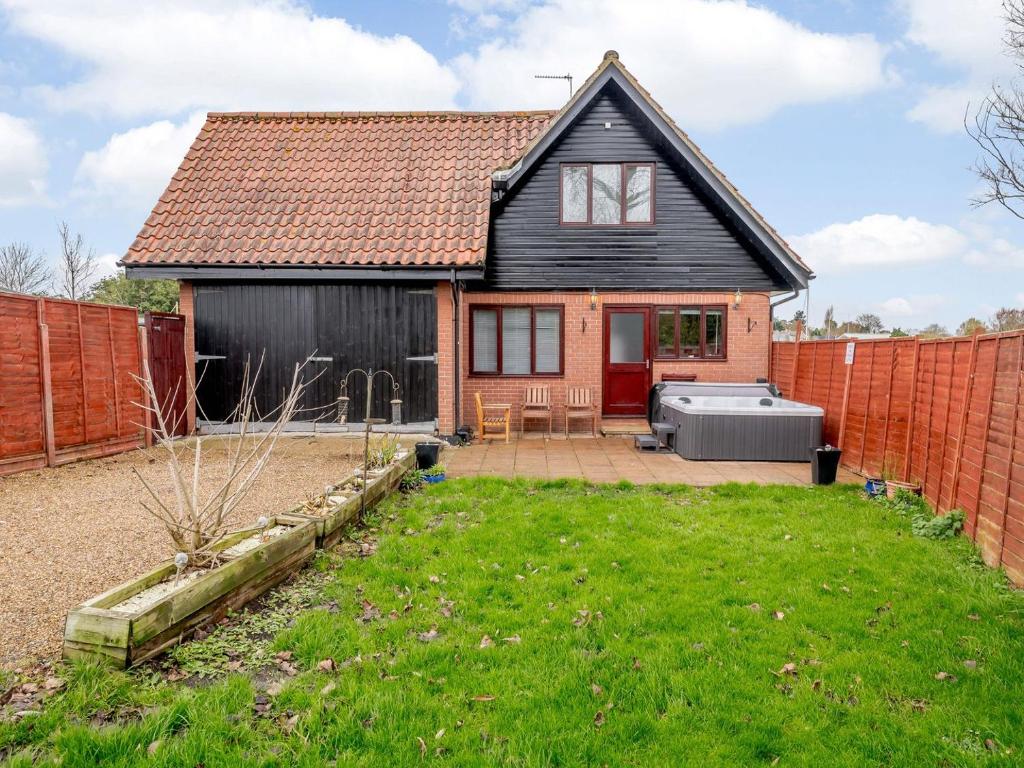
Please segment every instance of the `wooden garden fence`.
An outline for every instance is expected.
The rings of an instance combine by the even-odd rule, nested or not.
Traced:
[[[142,428],[141,388],[135,378],[142,372],[141,361],[147,358],[146,327],[140,328],[136,309],[0,292],[0,475],[120,452],[143,446],[148,436]]]
[[[849,342],[845,340],[775,342],[772,349],[772,379],[787,397],[823,407],[825,440],[843,449],[842,465],[863,474],[920,482],[925,498],[941,513],[958,508],[966,513],[965,531],[977,541],[986,563],[1003,567],[1015,583],[1024,585],[1024,330],[1005,333],[934,339],[902,338]]]

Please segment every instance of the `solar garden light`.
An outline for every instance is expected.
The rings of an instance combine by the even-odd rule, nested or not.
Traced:
[[[396,397],[390,401],[392,414],[391,419],[392,425],[401,425],[401,412],[402,400]],[[395,387],[397,395],[397,383]]]
[[[173,561],[176,569],[176,574],[174,582],[174,586],[176,587],[181,575],[189,560],[187,553],[183,552],[178,552],[175,556]]]
[[[269,524],[269,519],[265,516],[260,516],[257,521],[257,526],[260,530],[260,540],[262,543],[265,539],[266,530]]]

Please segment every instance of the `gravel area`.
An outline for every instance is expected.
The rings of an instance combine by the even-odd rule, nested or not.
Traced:
[[[171,493],[171,481],[160,449],[155,448],[0,478],[0,612],[0,668],[10,668],[35,658],[59,655],[67,610],[173,556],[173,549],[160,524],[138,506],[147,494],[130,468],[135,467],[158,491]],[[320,494],[326,484],[337,482],[359,462],[363,441],[343,436],[282,437],[267,469],[242,505],[235,519],[241,527],[263,515],[271,516],[301,503],[307,495]],[[203,438],[203,488],[215,488],[227,465],[223,438]]]

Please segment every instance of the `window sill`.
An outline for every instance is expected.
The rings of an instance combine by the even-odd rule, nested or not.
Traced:
[[[675,364],[680,363],[697,363],[720,362],[728,362],[728,357],[713,357],[691,358],[678,358],[656,357],[652,360],[656,363],[671,363]]]
[[[523,374],[509,374],[497,373],[475,372],[469,372],[469,378],[492,379],[498,378],[503,379],[521,379],[544,378],[553,379],[564,378],[564,373],[545,373]]]

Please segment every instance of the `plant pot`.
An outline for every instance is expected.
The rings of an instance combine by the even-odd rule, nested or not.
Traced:
[[[885,493],[886,485],[885,481],[879,478],[867,478],[864,488],[869,497],[875,497]]]
[[[919,484],[892,480],[891,480],[885,482],[885,491],[887,498],[894,499],[899,490],[903,490],[916,495],[921,495],[921,488]]]
[[[133,605],[148,591],[173,581],[177,569],[170,560],[140,578],[127,582],[72,609],[66,619],[63,652],[64,659],[98,659],[120,668],[130,667],[155,656],[189,636],[197,627],[220,620],[229,611],[239,608],[280,582],[313,557],[317,527],[308,520],[289,521],[279,517],[271,520],[269,530],[284,525],[288,530],[246,548],[258,532],[244,531],[226,537],[216,548],[227,559],[219,565],[161,591],[160,595]]]
[[[359,515],[362,504],[362,490],[350,490],[344,492],[346,498],[342,502],[327,509],[323,515],[312,514],[300,506],[279,517],[284,520],[305,520],[312,521],[316,527],[317,533],[316,544],[319,549],[331,546],[339,540],[346,525],[356,521]],[[412,452],[402,452],[390,466],[378,473],[374,471],[367,477],[365,507],[369,510],[396,490],[405,474],[415,466],[416,458]],[[336,491],[351,483],[359,476],[359,472],[354,472],[333,487],[331,491]]]
[[[443,482],[446,478],[446,474],[442,473],[443,474],[431,475],[425,475],[424,478],[425,482],[432,484]]]
[[[438,459],[441,448],[441,444],[436,442],[422,442],[415,445],[417,468],[421,470],[425,470],[438,463]]]

